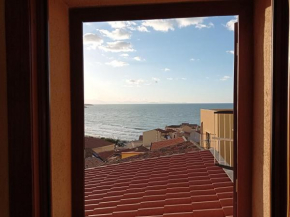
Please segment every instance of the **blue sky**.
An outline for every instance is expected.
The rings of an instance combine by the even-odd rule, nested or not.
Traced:
[[[106,22],[84,23],[83,28],[84,58],[84,73],[85,103],[100,104],[153,103],[233,103],[233,61],[234,37],[233,24],[238,19],[235,15],[225,17],[189,18],[176,19]]]

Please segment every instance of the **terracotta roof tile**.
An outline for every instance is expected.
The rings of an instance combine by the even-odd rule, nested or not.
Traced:
[[[85,148],[96,148],[106,146],[113,144],[112,142],[109,142],[103,139],[98,138],[94,137],[90,137],[86,136],[85,139]]]
[[[111,151],[107,151],[98,153],[99,156],[105,161],[110,157],[115,154],[115,151],[113,150]]]
[[[180,154],[153,158],[102,166],[85,170],[85,215],[92,217],[162,217],[220,217],[231,216],[233,213],[233,184],[222,169],[214,164],[213,157],[209,151],[197,151]]]
[[[118,158],[110,160],[110,161],[105,164],[110,164],[126,162],[139,160],[143,159],[154,158],[162,156],[168,156],[168,155],[184,153],[189,152],[200,150],[200,149],[195,146],[192,142],[188,141],[172,146],[165,147],[160,149],[151,151],[147,151],[146,153],[135,156],[130,157],[123,159]],[[133,149],[127,149],[130,150],[135,150]],[[124,150],[120,150],[120,152],[122,151]],[[143,152],[145,151],[140,150]]]
[[[85,158],[85,168],[89,168],[98,166],[103,164],[104,163],[100,160],[94,157],[87,157],[89,158]]]
[[[170,146],[176,145],[184,142],[186,140],[182,137],[178,137],[180,138],[166,140],[152,143],[151,146],[151,150],[155,150]]]
[[[145,147],[142,145],[134,148],[122,149],[121,149],[115,152],[119,154],[123,152],[135,152],[133,151],[138,152],[148,152],[149,150],[149,149]]]

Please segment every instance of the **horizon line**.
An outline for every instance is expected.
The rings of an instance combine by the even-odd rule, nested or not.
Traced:
[[[203,103],[84,103],[84,105],[157,105],[155,104],[163,105],[180,104],[235,104],[232,102],[225,102],[211,103],[203,102],[205,103],[201,102]]]

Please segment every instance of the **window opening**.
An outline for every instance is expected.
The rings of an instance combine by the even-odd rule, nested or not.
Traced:
[[[126,216],[152,216],[168,214],[179,216],[189,216],[194,213],[210,216],[218,215],[225,216],[233,215],[233,193],[234,151],[233,135],[234,43],[234,25],[237,21],[237,16],[188,18],[107,22],[83,23],[85,124],[85,147],[84,151],[85,171],[85,216],[105,214],[109,216],[122,213]],[[185,204],[188,198],[192,198],[188,204],[180,207],[179,200]],[[198,207],[201,203],[206,204],[205,208]],[[209,199],[215,197],[220,199],[216,201]],[[201,193],[207,191],[206,197]]]

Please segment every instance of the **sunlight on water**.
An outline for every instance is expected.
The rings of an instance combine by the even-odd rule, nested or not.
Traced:
[[[200,125],[200,109],[225,109],[232,108],[234,104],[229,103],[225,104],[156,104],[122,105],[94,105],[85,107],[85,134],[91,136],[112,138],[131,141],[138,139],[141,134],[145,131],[157,128],[165,128],[166,125],[171,125],[175,124],[188,123],[196,124]]]

